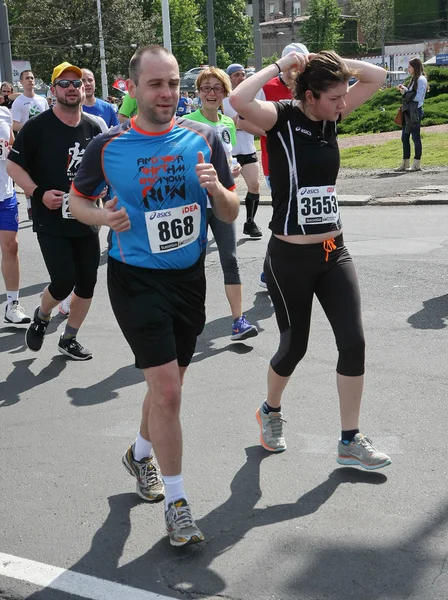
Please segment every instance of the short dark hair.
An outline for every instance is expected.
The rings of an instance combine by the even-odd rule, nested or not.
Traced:
[[[23,71],[20,74],[20,82],[23,78],[24,74],[29,72],[32,73],[32,70],[31,69],[27,69]]]
[[[294,86],[294,96],[296,100],[304,101],[306,91],[310,90],[316,99],[320,98],[321,93],[326,91],[337,84],[347,82],[353,74],[347,67],[345,63],[336,53],[329,51],[322,51],[308,62],[303,72],[299,73],[296,78]]]
[[[141,72],[141,60],[143,55],[147,53],[157,55],[163,54],[174,57],[172,53],[165,48],[161,46],[157,45],[151,45],[140,48],[136,51],[132,57],[129,64],[129,78],[138,86],[139,79]]]

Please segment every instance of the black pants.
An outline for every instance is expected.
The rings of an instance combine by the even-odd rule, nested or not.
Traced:
[[[421,122],[423,115],[423,110],[421,107],[417,109],[419,114],[419,119],[418,123],[414,125],[411,129],[410,133],[405,133],[405,129],[404,125],[402,131],[403,159],[407,160],[411,158],[411,154],[410,140],[411,134],[414,145],[414,160],[420,160],[422,155],[421,128]]]
[[[333,329],[339,354],[337,373],[347,376],[358,376],[364,373],[365,344],[362,324],[358,280],[352,260],[344,244],[342,234],[334,240],[333,251],[328,251],[328,243],[322,244],[299,245],[281,241],[273,235],[270,240],[264,266],[265,279],[274,306],[280,334],[280,344],[277,352],[271,360],[271,366],[278,375],[285,377],[290,376],[299,362],[305,355],[308,343],[313,297],[316,295]]]
[[[97,234],[81,237],[61,237],[38,232],[37,237],[50,278],[49,292],[54,299],[60,301],[67,297],[73,289],[76,295],[84,299],[92,298],[97,279],[97,272],[99,264],[100,254],[99,239]]]

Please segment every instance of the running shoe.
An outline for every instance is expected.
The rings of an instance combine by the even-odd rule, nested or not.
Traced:
[[[133,447],[130,446],[122,458],[122,462],[128,473],[137,478],[136,487],[136,492],[143,500],[155,503],[164,500],[164,485],[154,461],[154,457],[143,458],[141,461],[136,461],[133,454]]]
[[[8,303],[5,308],[4,323],[12,324],[14,325],[31,323],[31,318],[25,314],[23,307],[19,303],[18,301],[13,301]]]
[[[260,427],[260,442],[265,449],[271,452],[280,452],[285,451],[287,447],[283,434],[283,425],[286,421],[284,420],[281,412],[270,412],[266,414],[261,406],[256,412],[256,418]]]
[[[232,326],[232,330],[231,341],[237,341],[244,340],[258,335],[258,330],[256,326],[250,324],[246,318],[244,314],[241,317],[234,320]]]
[[[254,238],[258,238],[262,237],[262,232],[261,230],[253,220],[252,221],[248,221],[244,223],[243,230],[243,234]]]
[[[84,347],[77,341],[75,337],[64,339],[62,334],[59,340],[58,347],[59,352],[75,360],[82,361],[91,359],[94,355],[88,349]]]
[[[267,286],[264,273],[263,271],[260,276],[259,286],[264,289],[267,289]]]
[[[42,346],[48,325],[49,325],[50,319],[48,321],[42,320],[38,318],[39,308],[41,307],[37,307],[34,313],[33,320],[30,325],[26,332],[25,339],[26,344],[29,349],[36,352],[40,350]]]
[[[337,462],[342,465],[352,465],[359,466],[367,470],[372,470],[381,468],[391,464],[391,460],[389,456],[377,450],[373,445],[372,441],[359,432],[348,445],[344,444],[339,439],[338,448],[338,453]]]
[[[165,513],[165,517],[167,532],[170,540],[170,544],[176,547],[204,542],[204,536],[193,520],[190,507],[186,500],[183,498],[169,504]]]
[[[70,295],[61,302],[60,301],[59,308],[59,313],[65,316],[69,315],[70,311],[70,307],[72,294],[70,294]]]

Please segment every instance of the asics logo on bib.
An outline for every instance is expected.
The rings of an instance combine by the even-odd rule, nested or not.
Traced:
[[[149,217],[151,221],[152,220],[155,219],[166,218],[171,216],[171,211],[162,211],[158,212],[154,211],[156,212],[151,212]]]
[[[319,188],[303,188],[299,191],[301,195],[316,194],[320,192]]]

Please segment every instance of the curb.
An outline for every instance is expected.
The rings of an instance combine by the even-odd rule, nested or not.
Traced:
[[[433,193],[435,194],[416,195],[412,195],[389,197],[376,198],[370,195],[342,195],[338,197],[338,202],[339,206],[397,206],[420,205],[444,205],[448,204],[448,193]],[[271,206],[271,200],[270,196],[260,196],[259,206]],[[429,190],[418,190],[419,193],[427,192]],[[244,207],[244,201],[240,201],[240,205]]]

